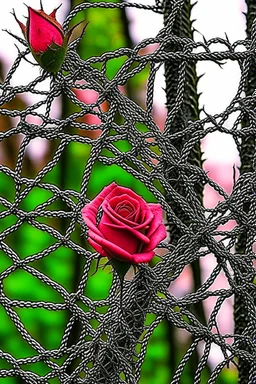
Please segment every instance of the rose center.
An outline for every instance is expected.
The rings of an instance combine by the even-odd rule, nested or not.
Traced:
[[[129,219],[130,219],[134,216],[135,210],[133,205],[126,202],[122,202],[118,203],[115,209],[115,210],[118,214],[124,218]]]

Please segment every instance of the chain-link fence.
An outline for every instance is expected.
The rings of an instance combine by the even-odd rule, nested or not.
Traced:
[[[231,44],[227,39],[216,38],[197,43],[191,38],[175,33],[175,21],[182,11],[184,1],[162,2],[157,0],[154,6],[132,3],[82,3],[71,10],[63,26],[65,30],[76,15],[90,8],[100,8],[103,19],[107,8],[118,9],[133,7],[165,15],[165,25],[155,37],[144,40],[132,47],[124,47],[83,60],[77,52],[78,39],[70,44],[62,70],[51,79],[49,90],[43,81],[50,76],[44,72],[27,85],[13,86],[12,79],[22,61],[29,57],[28,46],[21,50],[0,87],[0,116],[15,119],[15,124],[0,132],[1,143],[9,143],[14,138],[18,144],[17,157],[13,165],[0,165],[1,178],[1,220],[12,219],[0,233],[0,248],[8,262],[0,271],[0,307],[13,325],[14,330],[30,348],[26,356],[18,357],[0,345],[0,359],[6,363],[5,368],[0,370],[0,380],[16,378],[19,383],[139,383],[148,343],[156,328],[165,322],[172,331],[179,328],[191,336],[185,352],[180,358],[171,378],[171,383],[181,383],[184,371],[191,360],[194,364],[193,383],[216,383],[224,367],[246,365],[246,383],[255,383],[256,371],[256,345],[255,272],[254,268],[256,223],[255,122],[255,92],[247,92],[255,57],[255,23],[248,39]],[[96,165],[105,171],[115,166],[131,175],[150,191],[166,213],[166,221],[170,234],[170,240],[161,243],[155,265],[140,265],[133,278],[124,281],[121,304],[120,299],[120,280],[113,271],[113,280],[106,298],[95,300],[86,295],[86,288],[91,278],[91,265],[99,255],[90,251],[84,239],[86,228],[81,216],[81,209],[89,202],[88,189]],[[202,118],[191,117],[187,87],[189,68],[199,61],[210,61],[220,65],[224,60],[233,60],[239,64],[241,75],[237,92],[227,108],[222,112],[212,116],[205,113]],[[196,147],[198,153],[201,140],[214,131],[232,136],[240,152],[245,150],[252,168],[240,174],[234,184],[230,195],[211,179],[198,161],[193,161]],[[187,266],[199,266],[199,261],[211,254],[217,263],[207,278],[192,292],[178,298],[173,295],[169,288]],[[72,189],[54,178],[56,168],[60,163],[64,169],[68,162],[67,151],[74,143],[81,144],[89,156],[85,162],[79,190]],[[65,320],[62,336],[55,347],[46,347],[26,325],[26,319],[39,309],[48,314],[48,326],[41,332],[50,332],[54,324]],[[26,149],[34,138],[44,139],[55,149],[46,163],[31,177],[24,175],[24,163],[28,161]],[[157,73],[164,65],[166,70],[168,111],[164,130],[160,130],[153,116],[154,85]],[[37,280],[41,299],[13,299],[6,287],[17,281],[19,272]],[[71,251],[75,261],[68,266],[71,275],[77,261],[79,266],[78,279],[75,287],[67,287],[51,276],[50,266],[59,269],[67,249]],[[225,301],[236,297],[236,321],[239,326],[232,334],[221,334],[218,325],[218,316]],[[122,91],[123,87],[147,67],[148,73],[144,108]],[[37,242],[37,238],[28,233],[42,232],[48,236],[49,242],[39,251],[21,256],[19,251],[23,245],[17,241],[16,235],[25,226],[28,234],[24,241]],[[53,101],[61,96],[76,108],[71,114],[59,119],[52,117]],[[218,193],[220,201],[215,207],[206,209],[202,202],[202,190],[207,185]],[[34,104],[12,108],[11,103],[24,93],[41,95],[42,99]],[[97,100],[91,103],[80,101],[77,91],[90,90],[97,93]],[[219,346],[220,363],[213,367],[209,367],[209,357],[212,346]],[[120,58],[125,58],[113,77],[108,76],[108,62]],[[225,276],[228,287],[212,290],[212,285],[221,273]],[[203,311],[205,301],[214,298],[210,315],[206,317]],[[97,116],[98,124],[90,124],[82,119],[89,115]],[[235,113],[237,117],[231,129],[226,127],[226,120]],[[222,226],[232,220],[236,223],[231,230],[222,230]],[[54,300],[47,300],[47,288],[55,292]],[[31,197],[35,191],[40,191],[41,200],[34,201]],[[44,374],[39,374],[36,367],[39,363],[45,367]],[[147,54],[144,49],[153,44],[155,49]],[[177,75],[168,79],[168,70]],[[41,124],[30,122],[37,117]],[[237,248],[241,237],[244,243]],[[239,323],[239,314],[244,321]],[[124,151],[122,144],[128,143]],[[58,249],[60,257],[56,259]]]

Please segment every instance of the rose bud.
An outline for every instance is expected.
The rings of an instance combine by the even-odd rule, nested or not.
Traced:
[[[69,30],[65,36],[61,24],[56,19],[56,12],[58,8],[55,9],[48,15],[44,12],[41,5],[41,10],[35,10],[28,6],[28,11],[29,15],[27,21],[26,26],[21,22],[17,18],[13,10],[13,14],[21,29],[25,38],[27,41],[32,54],[41,67],[47,71],[56,74],[59,70],[64,60],[69,40],[74,29],[77,25]]]
[[[82,216],[89,229],[88,235],[89,235],[88,241],[92,247],[104,257],[107,257],[122,279],[131,265],[150,262],[154,255],[154,248],[167,236],[166,229],[163,223],[162,216],[162,210],[160,204],[147,203],[138,195],[129,188],[122,187],[113,183],[106,187],[88,204],[82,210]],[[103,213],[99,219],[99,212]]]

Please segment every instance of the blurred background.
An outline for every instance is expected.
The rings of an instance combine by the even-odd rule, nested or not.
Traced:
[[[164,25],[162,15],[135,9],[104,11],[100,9],[91,9],[76,17],[74,23],[84,18],[90,22],[85,36],[79,47],[79,53],[83,59],[125,46],[132,46],[145,38],[154,37]],[[196,31],[194,35],[196,41],[227,35],[231,43],[245,38],[245,16],[246,8],[244,0],[199,0],[192,12],[192,17]],[[168,336],[168,326],[162,322],[157,328],[150,340],[145,362],[143,366],[140,384],[168,384],[172,376],[171,367],[176,365],[187,350],[191,337],[181,330],[176,330],[174,337],[174,345],[170,343]],[[209,114],[219,113],[225,109],[236,92],[240,74],[238,63],[229,61],[221,68],[214,63],[200,62],[197,66],[197,75],[205,74],[198,82],[199,104]],[[236,147],[231,136],[213,132],[202,143],[204,167],[210,177],[220,185],[229,195],[233,185],[233,166],[239,167],[239,159]],[[66,319],[61,312],[48,312],[42,309],[26,309],[18,308],[17,312],[29,332],[47,349],[57,349],[66,324]],[[25,23],[28,8],[19,0],[10,0],[1,3],[0,22],[0,80],[4,79],[17,55],[16,43],[21,49],[20,44],[3,30],[6,29],[21,37],[21,32],[11,13],[14,8],[18,18]],[[79,192],[83,170],[89,154],[89,149],[77,143],[70,143],[64,152],[58,165],[44,177],[43,181],[56,184],[63,188]],[[46,258],[37,263],[37,268],[57,282],[63,285],[70,292],[75,291],[79,279],[83,261],[68,248],[60,248],[51,254],[51,262]],[[20,269],[10,275],[4,282],[5,293],[12,300],[48,301],[59,302],[59,294]],[[20,229],[6,238],[6,243],[23,258],[36,253],[53,244],[53,240],[48,234],[28,225],[22,225]],[[148,201],[154,201],[153,197],[142,184],[134,181],[134,178],[114,165],[109,172],[103,172],[102,166],[98,164],[91,179],[87,196],[92,199],[102,188],[113,180],[134,189]],[[29,142],[24,159],[23,176],[33,178],[52,157],[56,147],[56,142],[37,138]],[[35,352],[22,339],[2,307],[0,305],[0,349],[18,358],[29,356]],[[102,299],[106,297],[111,283],[111,274],[100,269],[87,283],[85,294],[92,299]],[[154,118],[160,128],[163,129],[167,112],[166,107],[164,73],[159,70],[155,85]],[[22,135],[17,135],[0,143],[0,163],[14,170]],[[133,78],[124,88],[124,92],[139,104],[145,106],[145,93],[148,70],[146,69]],[[232,310],[233,300],[225,300],[218,318],[220,333],[232,333],[234,327]],[[12,85],[27,84],[39,74],[39,68],[23,61],[12,80]],[[178,279],[171,285],[170,290],[178,297],[190,292],[192,288],[192,273],[188,265]],[[22,209],[28,211],[49,198],[47,192],[38,188],[33,190],[22,203]],[[72,113],[74,107],[64,97],[56,99],[51,117],[63,118]],[[41,95],[24,94],[14,99],[7,107],[11,109],[23,109],[39,100]],[[15,190],[13,180],[0,172],[0,195],[12,199]],[[237,383],[237,374],[234,367],[230,365],[230,369],[225,369],[218,380],[218,384]],[[221,198],[214,190],[206,187],[204,191],[204,203],[206,207],[214,207]],[[203,282],[215,266],[215,259],[209,256],[200,261]],[[56,18],[62,23],[70,9],[82,1],[64,0]],[[88,103],[93,103],[97,98],[96,91],[76,91],[79,98]],[[0,130],[4,131],[15,125],[17,121],[8,117],[0,116]],[[210,354],[209,364],[213,369],[223,356],[218,349],[213,349]],[[12,264],[9,258],[0,249],[0,273],[4,271]],[[121,58],[110,62],[107,75],[111,78],[122,64]],[[43,0],[45,12],[49,13],[59,5],[59,0]],[[10,215],[0,222],[0,232],[15,223],[15,216]],[[66,224],[57,219],[48,219],[46,223],[65,231]],[[227,288],[227,282],[221,274],[216,281],[214,289]],[[213,299],[204,301],[206,317],[210,314],[215,303]],[[47,367],[39,362],[32,370],[43,375],[47,373]],[[187,366],[182,384],[191,384],[190,365]],[[83,120],[89,124],[98,124],[97,116],[88,114]],[[7,378],[0,380],[1,384],[15,384],[20,383],[19,379]],[[39,10],[39,0],[27,0],[26,4]],[[41,124],[40,118],[29,116],[29,121],[35,124]],[[9,365],[0,357],[0,369],[8,369]],[[85,246],[84,241],[78,233],[74,241]],[[62,209],[61,202],[55,201],[52,209]],[[230,127],[237,116],[232,115],[229,122]],[[231,230],[233,223],[229,222],[225,228]],[[50,86],[47,79],[44,84],[45,89]],[[154,4],[153,0],[144,1],[148,4]],[[91,137],[96,137],[98,131],[94,131]],[[103,286],[101,282],[103,277],[106,282]],[[146,321],[151,322],[150,315]],[[36,238],[36,242],[30,240]]]

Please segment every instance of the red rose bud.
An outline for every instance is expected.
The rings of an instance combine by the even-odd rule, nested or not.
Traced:
[[[38,10],[28,7],[29,14],[26,26],[17,19],[15,13],[13,13],[15,18],[19,25],[29,45],[32,54],[41,67],[49,72],[56,73],[59,71],[64,60],[69,39],[74,28],[68,31],[65,36],[61,24],[56,19],[56,14],[57,8],[48,15],[42,9]]]
[[[89,229],[88,236],[88,240],[91,245],[101,256],[109,258],[111,264],[117,271],[122,280],[130,265],[142,263],[146,263],[150,261],[154,255],[154,248],[167,236],[166,229],[163,223],[162,216],[162,210],[159,204],[146,203],[143,199],[129,188],[122,187],[112,183],[101,191],[98,196],[82,209],[82,216]],[[100,219],[98,217],[98,211],[102,211],[102,215]]]

